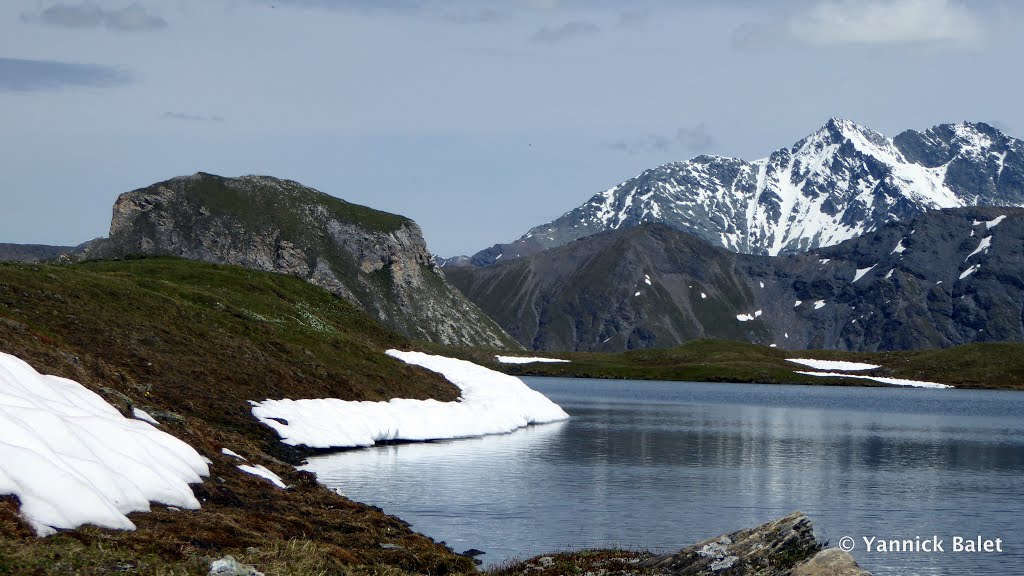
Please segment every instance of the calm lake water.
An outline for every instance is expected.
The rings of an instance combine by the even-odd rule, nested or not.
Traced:
[[[307,466],[327,485],[411,522],[414,528],[459,550],[484,549],[484,565],[566,548],[619,545],[667,552],[734,529],[753,526],[798,509],[811,515],[818,536],[836,544],[844,535],[855,538],[857,561],[879,576],[1024,574],[1024,392],[753,385],[526,378],[527,384],[549,396],[573,416],[569,422],[528,428],[508,435],[447,442],[385,446],[315,458]],[[881,553],[864,551],[863,536],[885,538],[943,538],[945,553]],[[1003,552],[973,554],[952,552],[953,536],[1001,538]]]

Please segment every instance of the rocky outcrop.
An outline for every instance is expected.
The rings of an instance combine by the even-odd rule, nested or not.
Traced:
[[[530,256],[485,267],[443,267],[449,279],[525,346],[538,350],[603,351],[671,347],[697,338],[722,338],[792,349],[831,349],[865,351],[940,348],[975,342],[1024,342],[1024,210],[1012,208],[966,208],[930,211],[906,223],[892,223],[879,230],[832,247],[781,257],[745,255],[712,246],[695,237],[655,223],[593,236]]]
[[[741,576],[871,576],[868,572],[862,570],[848,553],[838,549],[824,549],[814,536],[811,520],[799,511],[755,528],[742,530],[707,540],[673,554],[652,557],[640,563],[641,567],[653,569],[657,573],[674,576],[705,576],[718,575]]]
[[[259,176],[228,178],[202,173],[176,178],[121,195],[115,203],[109,237],[92,242],[82,251],[81,258],[121,258],[136,255],[167,255],[299,276],[352,302],[394,330],[411,338],[447,344],[493,347],[518,347],[498,326],[449,285],[434,263],[417,224],[407,218],[352,204],[291,181]]]

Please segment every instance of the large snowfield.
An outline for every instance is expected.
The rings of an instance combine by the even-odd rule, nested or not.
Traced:
[[[518,378],[500,373],[466,361],[422,353],[388,350],[387,354],[404,362],[425,368],[441,374],[461,390],[461,398],[453,403],[430,400],[395,399],[386,402],[346,401],[337,399],[271,400],[255,403],[252,412],[260,421],[276,430],[285,444],[320,448],[346,448],[370,446],[382,441],[420,441],[463,438],[511,432],[522,427],[564,420],[570,417],[560,407],[538,392],[531,389]]]
[[[15,495],[20,501],[22,514],[38,535],[43,536],[85,524],[117,529],[135,529],[126,513],[150,510],[150,501],[187,509],[198,509],[200,505],[189,486],[209,474],[208,466],[201,455],[185,443],[142,420],[127,418],[98,395],[73,380],[40,374],[24,361],[0,352],[0,495]]]

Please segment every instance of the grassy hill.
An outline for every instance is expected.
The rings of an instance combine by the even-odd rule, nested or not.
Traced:
[[[436,351],[471,360],[513,375],[687,381],[822,384],[868,386],[873,385],[869,380],[813,377],[795,373],[799,370],[813,370],[785,361],[788,357],[872,363],[882,367],[862,374],[946,383],[959,387],[1001,389],[1024,389],[1024,343],[978,343],[942,350],[861,353],[830,351],[785,351],[743,342],[707,339],[694,341],[674,348],[639,350],[616,353],[562,352],[526,353],[520,355],[569,359],[570,363],[503,364],[496,362],[494,355],[505,352],[479,350],[463,351],[435,347]]]
[[[21,357],[41,372],[75,379],[127,414],[136,405],[159,419],[162,429],[183,439],[213,461],[210,478],[194,490],[204,506],[199,512],[172,511],[154,504],[152,513],[130,515],[140,530],[126,533],[86,528],[40,540],[32,537],[18,517],[13,497],[0,497],[0,573],[106,573],[120,570],[167,574],[206,574],[209,559],[229,553],[269,573],[433,573],[470,572],[473,563],[411,531],[402,521],[336,495],[289,465],[302,455],[278,442],[276,434],[253,419],[247,400],[323,397],[374,400],[396,397],[454,399],[459,392],[443,378],[383,355],[388,347],[410,348],[410,341],[391,332],[346,301],[294,277],[174,259],[156,258],[111,262],[96,261],[72,265],[0,264],[0,350]],[[236,469],[239,462],[220,453],[225,446],[279,474],[292,488],[286,491]]]

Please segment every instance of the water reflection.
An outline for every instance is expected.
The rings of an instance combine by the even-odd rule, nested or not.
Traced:
[[[414,527],[461,550],[473,547],[487,551],[488,562],[565,547],[619,545],[666,550],[801,509],[816,518],[819,535],[836,541],[842,535],[896,537],[987,533],[1011,543],[1020,539],[1018,518],[1024,510],[1024,394],[988,392],[595,381],[531,379],[530,383],[567,409],[573,417],[569,422],[526,429],[515,434],[449,442],[388,446],[313,459],[308,466],[324,483],[412,522]],[[1020,542],[1003,554],[983,557],[910,555],[897,557],[858,554],[858,559],[877,574],[1002,574],[1023,561]]]

